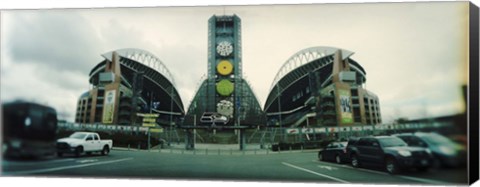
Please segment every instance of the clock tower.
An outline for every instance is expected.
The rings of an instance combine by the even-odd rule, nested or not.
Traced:
[[[216,112],[235,120],[240,110],[242,95],[242,76],[241,35],[241,21],[239,17],[235,15],[231,16],[224,15],[220,16],[214,15],[209,19],[208,23],[208,70],[207,85],[206,110],[210,112]],[[230,125],[234,124],[234,120],[229,120]]]

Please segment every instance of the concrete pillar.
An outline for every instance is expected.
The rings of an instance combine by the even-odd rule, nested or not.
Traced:
[[[240,150],[244,150],[246,145],[245,131],[244,129],[240,129],[239,132],[240,132],[239,137],[240,135],[239,140],[239,148]]]
[[[191,132],[194,130],[187,129],[185,135],[185,149],[188,150],[193,150],[195,149],[194,138],[194,134]]]

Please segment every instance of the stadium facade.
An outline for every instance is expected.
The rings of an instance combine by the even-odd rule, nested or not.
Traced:
[[[344,49],[329,47],[313,47],[299,51],[286,61],[278,72],[273,82],[264,107],[268,126],[287,127],[325,127],[360,125],[373,125],[381,123],[381,114],[378,96],[369,91],[365,88],[366,80],[366,72],[362,66],[357,62],[349,57],[354,53]]]
[[[207,76],[199,86],[198,90],[191,102],[188,108],[184,123],[185,126],[200,125],[209,126],[209,125],[238,126],[256,126],[265,123],[265,117],[257,98],[254,93],[249,84],[243,77],[242,66],[241,20],[237,15],[229,16],[225,15],[219,16],[213,15],[208,22],[208,53]],[[225,124],[202,120],[206,113],[217,113],[228,118],[228,120]]]
[[[156,123],[162,126],[179,124],[185,114],[182,101],[175,87],[175,83],[173,77],[169,71],[160,60],[148,51],[137,49],[122,49],[106,53],[102,55],[105,59],[93,68],[89,75],[89,81],[92,88],[80,96],[78,102],[75,122],[80,123],[91,123],[130,125],[141,125],[143,119],[136,114],[140,113],[150,113],[158,115]]]
[[[313,47],[302,50],[293,55],[285,62],[276,75],[265,103],[262,109],[249,83],[243,78],[242,65],[242,48],[241,19],[235,15],[213,15],[208,21],[208,52],[207,75],[200,80],[197,91],[188,106],[188,110],[184,110],[182,101],[177,91],[173,77],[160,60],[149,52],[138,49],[121,49],[103,54],[104,60],[94,67],[89,74],[91,88],[79,98],[76,119],[77,123],[94,123],[142,126],[142,120],[138,114],[154,114],[159,117],[153,122],[155,126],[179,127],[185,129],[187,141],[193,144],[194,131],[209,136],[218,133],[226,133],[225,137],[233,142],[244,142],[245,130],[257,127],[283,127],[287,128],[308,127],[341,127],[359,125],[373,125],[382,123],[378,96],[366,89],[366,72],[360,64],[351,58],[354,53],[348,50],[332,47]],[[237,140],[232,133],[232,129],[241,129]],[[200,132],[191,130],[199,128],[206,129]]]

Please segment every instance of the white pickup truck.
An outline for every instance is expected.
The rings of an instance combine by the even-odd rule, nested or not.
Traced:
[[[61,157],[65,153],[73,153],[77,158],[83,153],[89,155],[93,152],[99,152],[103,155],[108,155],[113,145],[112,140],[101,140],[98,133],[88,132],[76,132],[66,138],[62,138],[57,140],[57,156]]]

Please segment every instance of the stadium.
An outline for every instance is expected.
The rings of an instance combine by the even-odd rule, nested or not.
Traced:
[[[366,80],[366,72],[362,66],[356,61],[350,58],[354,53],[350,51],[333,47],[326,47],[321,46],[304,49],[291,56],[281,67],[274,79],[264,107],[267,119],[267,125],[275,127],[336,127],[358,125],[373,125],[381,123],[381,117],[378,97],[373,93],[369,91],[365,88]]]
[[[354,52],[334,47],[320,46],[303,49],[291,56],[281,67],[274,78],[267,99],[262,109],[248,81],[243,78],[242,60],[241,20],[238,16],[214,15],[208,21],[208,51],[207,75],[201,78],[196,92],[188,106],[188,110],[184,110],[182,100],[176,88],[173,76],[161,61],[149,52],[139,49],[120,49],[103,54],[104,60],[94,67],[89,74],[90,89],[79,98],[75,123],[84,124],[108,124],[145,127],[158,127],[160,133],[165,132],[162,127],[167,127],[168,131],[175,131],[178,140],[177,128],[184,129],[186,139],[193,145],[193,141],[198,135],[204,142],[221,143],[233,143],[246,142],[245,137],[258,142],[265,142],[268,136],[273,141],[279,129],[282,134],[297,131],[302,128],[310,133],[339,132],[354,130],[350,127],[372,126],[382,123],[378,96],[366,89],[366,71],[359,63],[351,58]],[[258,138],[254,136],[258,130],[262,131]],[[147,119],[146,115],[154,119]]]
[[[92,123],[127,125],[141,125],[145,122],[140,114],[154,114],[154,116],[158,116],[154,122],[160,126],[180,124],[182,118],[185,114],[182,101],[175,87],[175,82],[170,72],[160,60],[148,51],[137,49],[120,49],[114,51],[108,52],[102,55],[105,59],[95,66],[89,73],[90,90],[81,95],[78,101],[76,119],[76,123]]]

